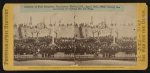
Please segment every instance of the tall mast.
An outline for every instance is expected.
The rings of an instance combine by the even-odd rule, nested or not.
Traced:
[[[50,26],[51,24],[51,16],[50,18]]]
[[[61,24],[61,20],[59,20],[59,26]]]
[[[117,35],[116,30],[116,24],[112,24],[112,32],[113,40],[113,44],[116,44],[116,39]]]
[[[74,26],[76,23],[76,19],[75,21],[76,17],[75,12],[74,13]]]
[[[93,27],[93,16],[91,16],[91,23],[90,23]]]
[[[91,20],[90,25],[92,28],[92,32],[94,38],[94,31],[96,30],[93,30],[94,29],[93,26],[94,28],[93,21],[93,16],[91,16]]]
[[[56,21],[52,27],[52,44],[56,44],[54,42],[54,36],[55,28],[54,28],[56,23]]]
[[[43,15],[43,28],[47,27],[46,26],[45,21],[45,17]]]
[[[32,26],[32,17],[30,15],[29,25]]]
[[[45,17],[43,17],[43,23],[45,26]]]

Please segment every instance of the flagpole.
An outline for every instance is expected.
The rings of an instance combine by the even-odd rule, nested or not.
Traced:
[[[76,46],[75,45],[74,52],[74,59],[75,67],[77,65],[78,66],[77,62],[76,61],[76,53],[75,55],[76,50]],[[74,25],[76,25],[76,19],[75,21],[76,17],[75,12],[74,13]],[[76,36],[75,39],[76,40]],[[75,42],[76,42],[77,41],[75,41]]]
[[[54,34],[55,30],[56,20],[55,22],[52,26],[52,43],[48,46],[56,45],[55,42]],[[50,19],[50,25],[51,23],[51,17]],[[56,15],[55,13],[54,15]]]
[[[55,31],[54,26],[56,25],[53,25],[52,28],[52,44],[54,45],[55,44],[54,39],[54,29]]]

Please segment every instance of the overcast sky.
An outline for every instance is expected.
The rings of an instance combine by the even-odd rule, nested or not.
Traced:
[[[99,10],[91,11],[93,10],[89,11],[77,11],[75,12],[76,18],[76,23],[85,23],[89,24],[91,21],[91,16],[93,16],[93,24],[96,25],[101,22],[105,19],[106,22],[108,26],[109,26],[111,22],[117,24],[117,29],[119,30],[120,34],[124,35],[124,33],[128,33],[126,34],[130,36],[135,36],[135,31],[131,31],[134,27],[135,29],[136,21],[136,5],[134,4],[118,4],[116,5],[124,7],[123,8],[123,10]],[[50,22],[50,18],[51,19],[51,23],[55,23],[55,21],[57,25],[61,19],[61,23],[65,24],[69,23],[73,23],[74,19],[73,20],[74,16],[74,12],[70,11],[41,11],[37,12],[39,11],[34,12],[36,11],[30,12],[23,12],[21,11],[21,7],[20,5],[16,5],[14,9],[14,23],[17,24],[28,24],[30,19],[30,16],[32,16],[32,21],[33,25],[35,25],[43,21],[43,18],[45,18],[45,22],[47,26]],[[123,24],[127,24],[130,23],[134,25],[133,27],[123,26]],[[113,6],[117,4],[100,4],[98,4],[101,5],[111,5]]]

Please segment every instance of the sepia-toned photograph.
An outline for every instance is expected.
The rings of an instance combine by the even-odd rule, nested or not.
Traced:
[[[13,10],[14,14],[13,18],[14,28],[13,26],[14,32],[14,48],[12,48],[14,51],[14,66],[135,66],[137,62],[137,46],[136,35],[137,31],[136,26],[137,26],[136,19],[136,4],[126,4],[128,5],[122,4],[82,4],[49,4],[41,5],[23,4],[21,5],[16,5]]]

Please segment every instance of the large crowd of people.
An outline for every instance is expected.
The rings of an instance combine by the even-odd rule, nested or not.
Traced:
[[[38,39],[36,38],[31,38],[19,40],[15,40],[14,51],[16,55],[28,55],[28,54],[36,56],[37,54],[41,54],[43,58],[44,57],[50,57],[54,55],[55,53],[59,52],[63,52],[67,55],[74,54],[82,55],[87,54],[91,54],[97,56],[100,52],[103,56],[104,57],[112,57],[118,52],[132,53],[136,53],[136,42],[132,40],[126,41],[125,41],[122,39],[116,39],[116,45],[112,45],[113,40],[112,36],[107,36],[103,37],[93,38],[94,37],[88,38],[56,38],[54,40],[55,44],[51,44],[52,42],[52,37],[39,37]],[[38,40],[40,42],[35,42]]]

